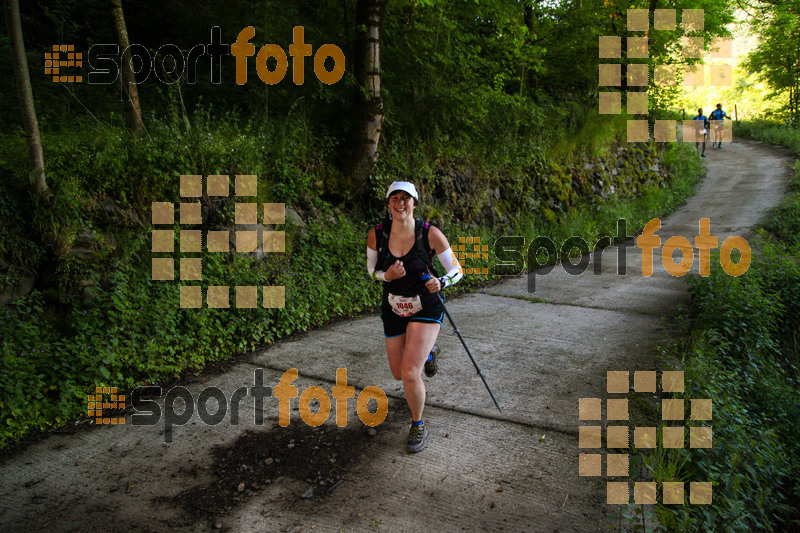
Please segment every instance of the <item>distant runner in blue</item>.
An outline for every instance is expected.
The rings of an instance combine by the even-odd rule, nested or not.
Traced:
[[[718,103],[715,110],[710,113],[709,118],[714,130],[715,135],[712,144],[712,148],[716,146],[717,148],[721,148],[721,144],[724,132],[724,118],[732,119],[722,109],[721,103]]]
[[[695,125],[695,135],[696,143],[695,142],[696,149],[702,141],[702,150],[701,157],[706,157],[705,153],[706,143],[708,136],[709,119],[703,113],[702,108],[698,108],[698,115],[693,118],[693,120],[698,122]]]

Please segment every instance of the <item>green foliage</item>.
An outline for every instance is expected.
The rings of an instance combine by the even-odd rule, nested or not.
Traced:
[[[787,242],[787,244],[796,245],[800,242],[800,206],[796,203],[792,204],[782,205],[774,209],[772,213],[772,217],[764,224],[764,228],[778,238]]]
[[[296,245],[290,258],[280,257],[260,262],[248,257],[204,254],[203,273],[208,285],[284,285],[288,294],[286,309],[178,309],[178,284],[150,281],[148,242],[140,242],[145,260],[136,265],[114,260],[111,271],[103,273],[108,288],[97,290],[90,305],[75,305],[61,321],[51,314],[41,293],[35,292],[0,310],[3,340],[0,413],[3,421],[2,440],[17,438],[34,429],[41,429],[80,416],[88,390],[99,385],[130,388],[136,384],[169,381],[212,362],[259,346],[291,333],[305,330],[328,320],[373,308],[379,299],[376,285],[367,281],[364,268],[351,268],[352,258],[363,256],[363,229],[341,217],[323,226],[312,222],[309,229],[313,237]],[[352,287],[344,298],[342,287]]]
[[[31,274],[41,259],[42,252],[27,230],[26,210],[22,208],[24,203],[20,201],[19,192],[10,187],[8,182],[0,180],[0,246],[0,292],[5,292],[16,286],[24,277]]]
[[[713,402],[713,424],[706,422],[689,422],[689,426],[713,425],[713,449],[679,449],[681,465],[676,464],[676,458],[652,457],[649,462],[656,468],[679,468],[676,477],[653,477],[657,480],[712,481],[712,505],[656,506],[656,513],[663,528],[668,531],[720,530],[731,531],[759,531],[790,530],[797,526],[794,507],[800,494],[796,482],[800,467],[796,434],[800,396],[791,376],[777,359],[767,356],[754,363],[742,365],[733,362],[729,344],[714,330],[694,330],[692,339],[684,351],[682,363],[686,378],[685,402],[692,398],[710,398]],[[724,297],[729,302],[733,295]]]
[[[800,38],[800,9],[794,2],[765,2],[758,5],[758,16],[754,17],[751,24],[758,36],[759,46],[749,54],[746,65],[751,71],[757,71],[760,78],[764,80],[771,89],[770,97],[777,97],[783,105],[783,116],[795,130],[800,123],[800,107],[796,101],[800,92],[800,53],[796,44]]]
[[[797,440],[797,428],[800,423],[800,349],[800,248],[796,243],[800,233],[796,226],[783,224],[785,210],[800,208],[800,199],[793,193],[767,219],[763,226],[782,228],[775,234],[782,239],[763,242],[747,273],[735,278],[728,275],[720,268],[717,256],[711,259],[711,274],[705,278],[695,276],[689,279],[692,304],[689,315],[692,334],[682,351],[681,366],[685,373],[686,387],[683,398],[709,398],[713,401],[713,449],[681,449],[678,457],[653,456],[647,459],[657,481],[679,479],[712,481],[713,498],[711,506],[655,506],[662,529],[670,531],[716,530],[735,531],[795,530],[800,524],[796,510],[800,497],[800,444]],[[704,422],[690,422],[690,425],[712,425]],[[666,471],[673,473],[660,477],[656,473]]]
[[[747,138],[757,139],[767,143],[785,146],[797,154],[800,154],[800,131],[790,128],[786,124],[777,121],[759,120],[754,120],[750,121],[740,121],[735,124],[735,135],[741,136]]]
[[[711,253],[712,274],[706,278],[690,277],[689,282],[693,303],[697,310],[697,316],[694,327],[703,330],[713,328],[717,331],[727,348],[725,353],[741,361],[747,363],[765,353],[775,355],[778,348],[774,341],[778,318],[784,311],[783,305],[763,279],[762,269],[752,265],[746,273],[738,277],[728,276],[719,266],[719,254]]]
[[[427,142],[439,139],[456,146],[480,137],[502,142],[510,134],[516,134],[520,127],[531,128],[537,126],[537,110],[530,100],[522,98],[522,76],[530,70],[537,70],[544,50],[531,45],[519,6],[501,2],[421,5],[416,2],[401,1],[387,5],[382,63],[385,67],[382,86],[387,87],[387,107],[404,110],[387,116],[384,130],[391,139],[402,136]]]
[[[712,422],[688,420],[688,426],[713,426],[713,448],[659,449],[631,461],[632,476],[657,481],[712,481],[712,504],[675,506],[656,504],[657,531],[791,531],[800,527],[797,509],[800,502],[800,444],[797,440],[797,428],[800,423],[800,278],[800,231],[794,215],[800,208],[800,164],[789,194],[763,221],[749,270],[739,277],[728,276],[719,265],[718,255],[712,255],[709,277],[690,276],[691,307],[682,316],[690,328],[690,338],[677,347],[665,351],[667,367],[685,371],[685,391],[677,397],[712,400]],[[749,135],[759,138],[782,139],[791,146],[796,133],[764,122],[742,123]],[[626,523],[639,525],[640,517],[629,516]]]

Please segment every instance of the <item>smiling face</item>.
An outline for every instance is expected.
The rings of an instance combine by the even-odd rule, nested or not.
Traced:
[[[393,218],[401,220],[407,217],[413,218],[413,211],[417,201],[405,191],[398,191],[392,194],[388,199],[389,209],[392,214]]]

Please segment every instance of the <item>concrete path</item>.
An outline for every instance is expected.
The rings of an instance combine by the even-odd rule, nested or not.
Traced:
[[[429,395],[425,415],[430,433],[429,449],[412,456],[403,451],[409,416],[399,383],[392,380],[386,363],[380,319],[376,316],[342,322],[278,344],[214,376],[188,386],[196,399],[201,389],[216,385],[229,401],[238,387],[253,387],[256,369],[264,369],[264,384],[275,387],[286,369],[299,369],[298,391],[317,384],[330,394],[338,368],[347,368],[349,386],[379,386],[389,397],[388,418],[372,432],[358,418],[355,399],[348,402],[348,426],[336,428],[335,400],[328,423],[315,430],[302,423],[295,398],[289,427],[277,425],[278,401],[268,397],[264,403],[265,425],[254,424],[254,400],[248,396],[240,404],[238,425],[231,425],[229,415],[217,426],[202,424],[196,410],[189,424],[173,427],[172,443],[165,443],[164,423],[148,427],[118,426],[91,427],[69,434],[55,434],[0,461],[0,531],[109,531],[502,531],[557,532],[605,530],[609,511],[601,478],[578,477],[578,398],[604,397],[606,370],[656,370],[652,349],[667,340],[666,322],[677,304],[688,300],[685,282],[666,273],[656,249],[654,276],[641,276],[641,250],[628,243],[626,276],[617,275],[616,249],[604,253],[601,275],[570,276],[560,267],[536,279],[536,293],[529,293],[524,275],[447,303],[504,410],[496,411],[451,327],[446,324],[438,341],[443,350],[438,376],[426,380]],[[708,153],[709,176],[687,204],[665,220],[658,236],[682,235],[694,242],[700,218],[710,218],[712,236],[744,235],[783,194],[791,157],[787,152],[755,142],[739,141]]]

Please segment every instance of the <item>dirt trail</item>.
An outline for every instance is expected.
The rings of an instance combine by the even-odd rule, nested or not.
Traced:
[[[526,277],[514,278],[486,290],[450,301],[448,306],[505,410],[497,413],[451,327],[445,324],[439,342],[443,349],[438,376],[426,380],[429,396],[426,418],[430,432],[429,449],[413,456],[404,452],[408,416],[399,383],[392,381],[385,359],[380,321],[377,316],[341,323],[276,345],[210,379],[187,386],[196,398],[203,387],[217,386],[229,400],[238,387],[253,387],[255,370],[264,368],[264,384],[275,387],[287,368],[299,369],[298,391],[317,384],[330,392],[338,368],[347,368],[349,384],[359,390],[374,384],[390,396],[388,418],[372,433],[357,417],[355,401],[349,401],[347,428],[335,428],[335,400],[328,423],[314,430],[302,423],[294,399],[291,423],[286,429],[277,425],[277,399],[265,399],[266,424],[255,425],[253,398],[241,401],[238,426],[231,425],[229,415],[216,427],[201,423],[196,410],[189,424],[174,427],[172,443],[165,443],[164,422],[148,427],[106,426],[53,435],[0,461],[0,531],[435,531],[602,531],[609,511],[600,478],[578,477],[578,398],[604,397],[606,370],[656,370],[651,349],[667,337],[667,320],[676,304],[688,299],[684,282],[665,273],[657,250],[653,277],[641,277],[640,249],[627,247],[627,276],[618,276],[615,249],[604,254],[601,275],[568,276],[560,267],[536,279],[536,293],[528,293]],[[760,143],[739,141],[708,153],[709,176],[687,204],[665,220],[658,236],[683,235],[693,242],[700,218],[711,218],[711,233],[720,237],[746,233],[782,195],[791,158],[789,153]]]

